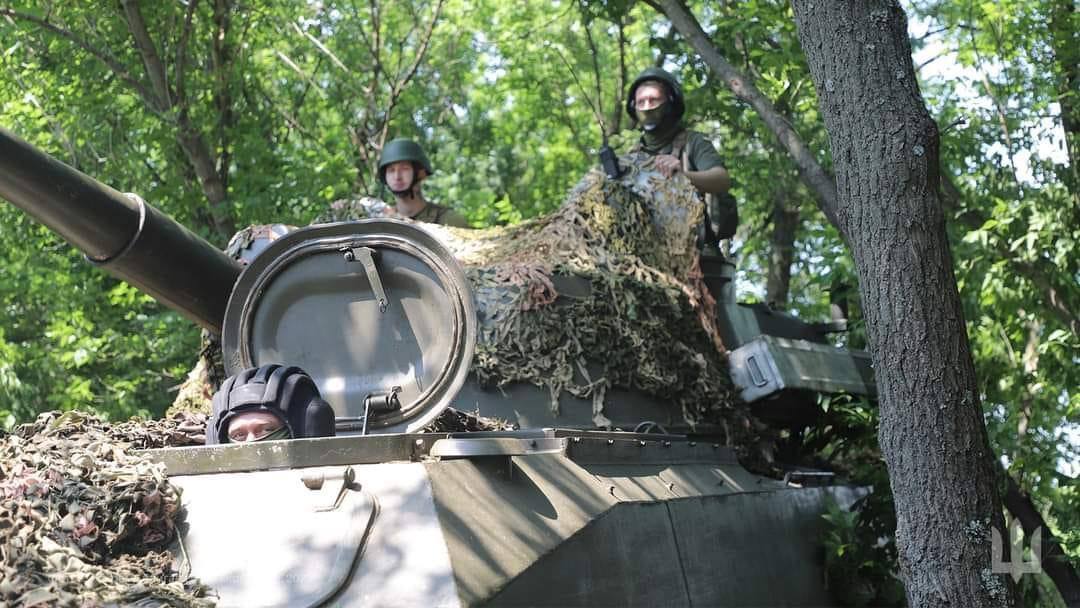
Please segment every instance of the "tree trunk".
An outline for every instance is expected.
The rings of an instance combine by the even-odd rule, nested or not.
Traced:
[[[938,130],[927,111],[916,82],[904,13],[896,0],[792,0],[800,41],[806,53],[833,154],[837,181],[839,229],[851,248],[858,276],[870,348],[873,356],[881,411],[879,442],[887,465],[897,513],[897,547],[910,606],[1015,606],[1015,590],[1010,577],[992,572],[991,529],[1004,530],[1001,503],[995,487],[991,455],[938,192]]]
[[[208,201],[212,227],[220,242],[226,242],[235,231],[235,224],[227,199],[227,188],[221,177],[222,173],[227,174],[228,166],[220,174],[215,166],[214,157],[201,132],[191,119],[187,98],[177,99],[177,95],[168,87],[168,76],[163,62],[152,39],[137,2],[133,0],[121,0],[125,19],[143,63],[145,72],[152,85],[150,91],[142,94],[144,101],[159,113],[176,112],[175,127],[177,141],[198,177],[201,188]],[[228,161],[227,148],[223,148],[223,161]],[[186,61],[186,57],[178,57],[178,62]],[[218,41],[214,40],[216,50]]]
[[[1080,196],[1076,190],[1080,183],[1080,128],[1080,94],[1076,93],[1080,85],[1080,33],[1076,28],[1078,7],[1075,0],[1056,0],[1052,6],[1050,23],[1051,45],[1058,70],[1059,94],[1058,98],[1061,110],[1061,121],[1065,136],[1066,149],[1069,159],[1072,190],[1075,202]]]
[[[766,291],[766,301],[776,309],[787,310],[791,276],[791,269],[794,259],[794,245],[800,218],[799,207],[791,201],[791,192],[795,190],[785,179],[772,192],[773,206],[772,218],[773,230],[770,240],[769,264]]]

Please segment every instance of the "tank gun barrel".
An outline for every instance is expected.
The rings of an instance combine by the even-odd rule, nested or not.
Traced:
[[[219,335],[228,298],[240,272],[239,264],[220,250],[136,196],[122,194],[42,152],[6,129],[0,128],[0,195],[54,231],[85,254],[88,260],[118,278],[125,280],[160,302]]]

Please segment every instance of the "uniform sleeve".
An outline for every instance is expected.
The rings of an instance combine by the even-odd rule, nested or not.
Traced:
[[[466,219],[459,213],[453,209],[447,208],[442,215],[439,223],[444,225],[461,228],[471,228]]]
[[[688,141],[688,154],[690,163],[692,170],[699,171],[704,171],[719,166],[725,166],[720,156],[710,141],[705,138],[702,134],[696,132],[692,132]]]

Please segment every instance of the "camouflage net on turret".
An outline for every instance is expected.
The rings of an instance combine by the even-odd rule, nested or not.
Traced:
[[[727,369],[725,352],[715,325],[715,303],[701,280],[696,245],[697,227],[702,219],[702,206],[685,178],[667,179],[624,158],[625,175],[612,181],[596,170],[584,176],[557,212],[531,223],[476,233],[443,229],[460,238],[445,240],[465,266],[476,296],[481,330],[472,370],[481,382],[498,385],[522,380],[549,389],[556,411],[562,391],[593,401],[593,422],[601,427],[610,424],[603,414],[605,395],[613,386],[640,391],[668,401],[689,424],[714,423],[728,430],[745,428],[745,417],[736,405]],[[589,282],[588,295],[561,296],[552,278],[561,275],[579,277]]]
[[[0,606],[90,606],[123,605],[212,606],[206,588],[193,579],[180,579],[173,571],[171,554],[163,549],[173,538],[180,510],[180,491],[165,478],[164,466],[133,453],[133,449],[202,443],[206,417],[190,415],[164,420],[109,424],[96,417],[78,412],[50,412],[0,439]]]
[[[464,266],[475,296],[481,326],[472,371],[483,384],[501,387],[513,382],[528,382],[550,391],[552,408],[558,410],[563,392],[592,401],[594,422],[601,427],[610,423],[603,413],[606,393],[614,387],[640,391],[668,401],[688,424],[713,423],[728,432],[728,443],[739,444],[735,437],[750,427],[744,408],[738,406],[727,371],[724,348],[715,326],[714,301],[701,280],[695,241],[703,211],[691,185],[680,174],[668,180],[649,168],[646,156],[631,156],[621,159],[626,172],[619,180],[608,180],[599,170],[588,173],[571,191],[560,208],[552,214],[513,226],[472,231],[425,224],[425,228],[437,234]],[[170,411],[208,411],[215,378],[220,378],[220,346],[206,342],[202,358]],[[336,200],[318,222],[394,216],[393,209],[375,198]],[[580,278],[588,283],[588,294],[561,294],[556,286],[560,275]],[[232,242],[246,243],[243,230]]]
[[[729,443],[738,443],[736,436],[750,425],[731,388],[724,351],[715,324],[715,303],[701,280],[695,241],[704,210],[690,183],[680,175],[667,180],[648,167],[648,156],[623,157],[624,176],[611,181],[598,171],[589,172],[571,191],[560,208],[552,214],[513,226],[481,230],[465,230],[425,224],[425,228],[437,234],[465,267],[476,300],[480,327],[472,371],[482,383],[496,387],[524,381],[549,390],[552,408],[558,411],[563,392],[592,401],[594,422],[601,427],[610,423],[603,413],[606,392],[616,387],[640,391],[668,401],[689,424],[712,423],[727,431]],[[320,221],[335,221],[387,215],[393,210],[375,199],[338,200]],[[558,276],[578,277],[588,283],[588,294],[560,294]]]

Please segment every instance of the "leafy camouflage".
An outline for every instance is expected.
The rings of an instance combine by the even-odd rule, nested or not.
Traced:
[[[692,186],[681,175],[667,180],[651,169],[647,156],[637,155],[621,159],[627,171],[619,180],[609,180],[598,170],[585,175],[554,214],[513,226],[473,232],[426,225],[440,236],[466,268],[475,295],[480,323],[473,371],[481,382],[498,386],[523,380],[548,389],[556,411],[563,391],[593,401],[593,420],[599,427],[609,424],[603,412],[606,391],[618,386],[666,399],[690,424],[715,423],[730,433],[748,428],[748,420],[731,387],[723,348],[715,324],[715,302],[701,281],[695,237],[704,212]],[[562,296],[556,286],[559,275],[587,279],[591,293]]]
[[[75,411],[43,413],[34,423],[23,425],[0,440],[0,606],[80,606],[131,605],[210,606],[207,589],[192,579],[180,579],[172,569],[172,556],[163,549],[173,539],[180,512],[180,493],[165,477],[164,467],[134,453],[133,449],[202,443],[206,417],[188,415],[154,421],[133,421],[111,425],[94,416]]]

